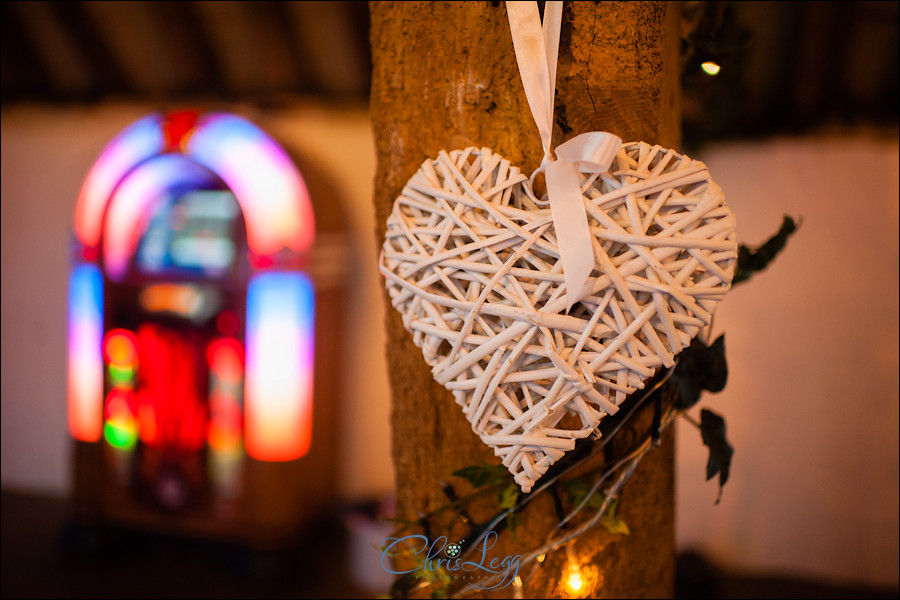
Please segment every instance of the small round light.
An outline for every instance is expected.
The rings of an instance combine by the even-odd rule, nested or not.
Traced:
[[[107,333],[103,345],[105,357],[108,363],[120,368],[134,368],[137,364],[138,353],[137,348],[136,338],[133,332],[123,329],[115,329]]]
[[[578,593],[582,589],[583,585],[583,579],[581,574],[579,570],[575,567],[570,570],[566,583],[570,591],[574,593]]]
[[[701,64],[701,69],[707,74],[711,76],[717,75],[721,71],[721,66],[717,63],[713,61],[706,61]]]

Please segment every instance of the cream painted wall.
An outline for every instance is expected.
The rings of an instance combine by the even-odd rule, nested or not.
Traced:
[[[757,245],[775,230],[785,213],[804,218],[803,227],[773,268],[731,293],[716,314],[716,331],[725,331],[731,374],[727,390],[702,402],[726,417],[737,455],[721,504],[715,507],[716,483],[703,481],[706,455],[696,430],[678,425],[677,527],[679,549],[701,549],[726,568],[896,586],[898,557],[898,139],[856,137],[788,139],[713,146],[703,155],[737,215],[741,241]],[[65,415],[65,302],[71,216],[81,179],[104,145],[125,126],[152,109],[146,106],[108,105],[83,109],[17,108],[2,112],[2,325],[2,487],[63,495],[70,484]],[[342,446],[342,492],[351,499],[391,490],[389,403],[383,356],[383,321],[371,196],[375,166],[369,122],[364,107],[347,108],[301,103],[290,109],[261,113],[237,109],[325,171],[347,204],[353,261],[347,279],[356,310],[347,312],[347,326],[358,338],[346,348],[342,407],[350,414]]]
[[[783,213],[802,218],[803,224],[781,257],[764,273],[731,291],[716,314],[715,330],[725,333],[730,372],[727,388],[718,395],[705,397],[703,403],[726,418],[735,453],[733,468],[720,505],[714,506],[716,484],[704,483],[706,452],[694,427],[679,423],[677,450],[678,547],[700,549],[724,566],[740,570],[798,575],[836,581],[898,586],[898,272],[898,141],[859,134],[854,136],[789,139],[718,145],[702,155],[736,215],[740,240],[756,246],[777,230]]]

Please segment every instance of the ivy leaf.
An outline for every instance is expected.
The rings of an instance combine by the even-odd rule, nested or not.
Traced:
[[[506,517],[506,525],[515,541],[517,527],[520,525],[521,521],[520,515],[514,512],[509,512]]]
[[[576,478],[567,481],[562,484],[568,499],[572,504],[576,505],[580,504],[587,494],[590,488],[583,480]]]
[[[630,535],[630,530],[626,523],[617,516],[618,498],[613,498],[609,503],[604,514],[598,523],[613,534]],[[565,482],[563,486],[568,496],[569,501],[576,505],[580,504],[590,490],[589,484],[578,478]],[[590,495],[587,500],[586,505],[598,510],[602,508],[606,500],[605,495],[597,491]]]
[[[506,509],[514,509],[518,500],[520,493],[520,489],[517,484],[511,483],[499,493],[499,497],[500,507]]]
[[[796,231],[798,226],[792,217],[785,215],[781,226],[778,232],[755,251],[742,244],[739,248],[737,264],[732,282],[733,286],[749,279],[754,273],[766,269],[769,265],[784,248],[788,240]]]
[[[716,504],[721,500],[722,489],[728,478],[734,450],[726,438],[726,427],[724,419],[715,413],[704,408],[701,412],[701,419],[700,428],[703,442],[709,449],[709,457],[707,465],[707,481],[719,474],[719,491]]]
[[[630,530],[626,523],[617,516],[618,498],[612,498],[606,512],[598,523],[605,528],[610,533],[616,535],[630,535]]]
[[[723,333],[708,347],[697,338],[693,339],[690,346],[683,351],[679,359],[678,364],[670,379],[678,389],[678,398],[675,404],[676,408],[683,410],[690,408],[698,401],[703,390],[718,392],[724,389],[727,382],[728,372]]]
[[[490,465],[484,464],[480,466],[468,466],[453,472],[452,475],[465,479],[471,484],[473,488],[477,488],[489,485],[498,485],[508,483],[510,476],[509,471],[501,465]]]

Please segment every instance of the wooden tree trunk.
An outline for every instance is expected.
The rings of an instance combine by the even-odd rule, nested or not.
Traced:
[[[527,174],[537,168],[542,155],[541,143],[526,101],[517,67],[504,2],[370,2],[373,75],[371,106],[378,161],[375,198],[378,246],[382,243],[386,219],[403,186],[424,160],[441,151],[486,146],[514,162]],[[662,2],[584,2],[566,2],[563,18],[556,95],[554,145],[586,131],[611,131],[627,141],[642,140],[674,147],[678,144],[678,4]],[[393,452],[397,483],[398,518],[410,519],[446,503],[441,481],[464,487],[451,473],[465,466],[499,462],[474,433],[450,393],[432,379],[430,370],[388,301],[386,320],[388,338],[387,353],[393,397]],[[666,597],[672,595],[674,572],[673,438],[667,433],[661,446],[648,454],[623,491],[620,515],[632,529],[630,536],[611,536],[600,528],[581,537],[572,547],[580,562],[597,566],[603,577],[581,592],[592,597]],[[551,500],[531,502],[514,537],[504,533],[491,555],[512,556],[540,547],[557,522]],[[558,551],[549,556],[523,590],[525,597],[559,597],[566,552]],[[509,587],[494,595],[504,598],[513,592]],[[476,521],[489,513],[472,514]]]

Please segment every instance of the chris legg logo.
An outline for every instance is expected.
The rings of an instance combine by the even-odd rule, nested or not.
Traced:
[[[455,578],[461,578],[474,587],[484,590],[501,589],[513,582],[518,573],[520,555],[489,558],[488,551],[495,545],[498,534],[491,530],[483,539],[481,547],[475,550],[471,560],[462,561],[460,557],[463,541],[448,544],[448,539],[443,535],[431,542],[425,535],[414,535],[398,538],[385,538],[380,546],[382,554],[381,565],[389,573],[400,575],[412,573],[421,569],[424,576],[442,569]],[[399,555],[411,555],[419,558],[417,566],[406,570],[395,570],[391,564],[391,559]],[[486,587],[478,586],[478,581],[484,579],[494,580],[498,576],[502,578],[496,583]]]

